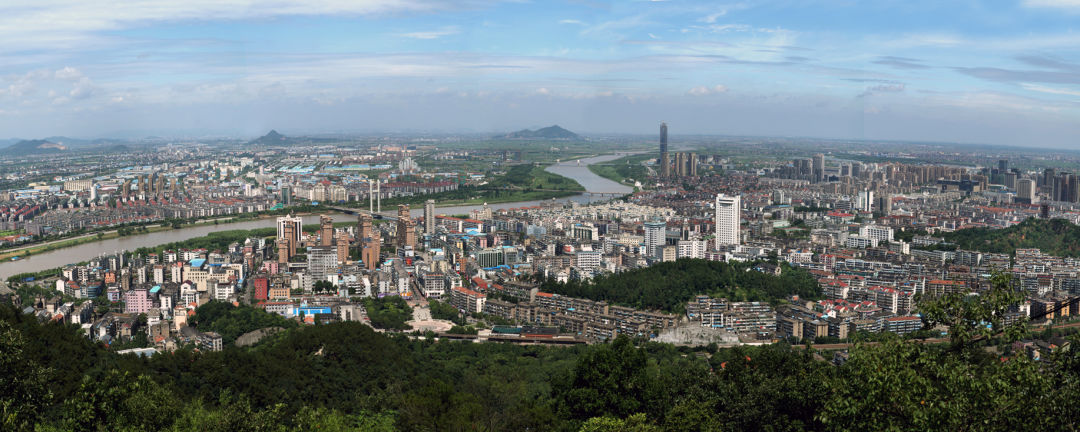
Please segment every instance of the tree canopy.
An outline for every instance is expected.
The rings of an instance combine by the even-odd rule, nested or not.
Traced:
[[[689,300],[698,295],[707,295],[727,298],[733,301],[760,301],[777,302],[795,294],[805,299],[819,299],[822,295],[819,284],[807,271],[780,263],[781,275],[777,276],[752,269],[761,263],[708,261],[697,259],[680,259],[673,262],[661,262],[648,267],[598,277],[588,282],[572,281],[560,284],[552,279],[541,282],[541,291],[608,302],[632,307],[681,313]]]
[[[1016,249],[1037,248],[1046,254],[1068,257],[1080,257],[1080,227],[1064,219],[1047,219],[1030,218],[1018,224],[1007,228],[998,229],[990,228],[969,228],[941,234],[946,241],[956,244],[959,249],[994,253],[1013,254]]]

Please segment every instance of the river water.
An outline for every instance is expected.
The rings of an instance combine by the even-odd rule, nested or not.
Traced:
[[[228,230],[245,230],[274,227],[275,221],[271,218],[239,222],[188,226],[182,229],[134,235],[92,242],[42,253],[15,261],[6,260],[0,263],[0,281],[15,274],[45,270],[88,260],[94,257],[123,251],[181,241],[203,236],[212,232]],[[623,156],[621,155],[605,155],[573,161],[559,163],[548,167],[548,171],[576,180],[589,192],[619,193],[623,194],[632,192],[632,188],[598,176],[588,170],[587,165],[609,161]],[[612,199],[608,197],[581,194],[575,196],[554,200],[558,202],[572,201],[586,203]],[[468,206],[439,207],[436,212],[440,214],[465,214],[482,206]],[[540,201],[524,201],[520,202],[493,204],[488,206],[493,209],[515,208],[539,205]],[[331,214],[336,221],[355,221],[355,216],[340,214]],[[318,215],[304,216],[304,224],[318,224]],[[411,211],[412,217],[422,216],[423,210],[421,205]]]

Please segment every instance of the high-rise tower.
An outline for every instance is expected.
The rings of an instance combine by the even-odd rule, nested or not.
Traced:
[[[661,176],[666,178],[671,176],[670,160],[668,148],[668,130],[666,122],[662,122],[660,128],[660,152]]]
[[[435,216],[434,212],[435,206],[435,201],[430,199],[425,202],[424,213],[425,233],[434,234],[435,230]]]
[[[715,219],[716,241],[716,246],[729,245],[738,245],[740,241],[741,197],[737,195],[733,196],[727,196],[723,194],[718,194],[715,201]]]
[[[327,215],[320,215],[320,246],[332,246],[334,229],[333,226],[333,219]]]
[[[818,183],[823,182],[825,178],[825,156],[822,154],[814,154],[812,160],[812,166],[813,182]]]
[[[397,235],[396,239],[398,247],[415,247],[416,240],[415,225],[411,218],[408,205],[402,204],[398,206],[398,213]]]

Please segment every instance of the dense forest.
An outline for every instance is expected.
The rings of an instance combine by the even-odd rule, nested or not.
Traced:
[[[950,343],[935,346],[890,338],[879,344],[854,346],[846,363],[836,367],[808,349],[782,344],[757,347],[691,349],[620,337],[609,343],[589,346],[551,347],[421,340],[402,334],[384,335],[356,322],[297,327],[276,334],[249,348],[226,347],[222,352],[201,352],[185,349],[148,358],[115,354],[87,340],[74,326],[40,322],[4,304],[0,310],[0,430],[75,430],[274,431],[278,430],[543,431],[890,430],[1073,430],[1080,424],[1080,414],[1073,409],[1080,400],[1080,351],[1059,350],[1035,362],[1008,343],[1024,323],[1005,326],[993,315],[1007,307],[1012,297],[989,295],[976,302],[955,295],[927,308],[929,322],[949,322],[956,330]],[[1003,338],[1000,353],[977,336]]]
[[[235,306],[230,303],[219,301],[210,301],[196,309],[192,322],[202,332],[212,331],[218,333],[222,338],[224,345],[232,344],[241,335],[259,329],[273,327],[292,328],[297,326],[296,322],[254,307],[246,306]]]
[[[708,295],[727,298],[734,301],[766,301],[775,303],[796,294],[805,299],[817,299],[821,297],[821,289],[817,282],[807,271],[780,263],[781,275],[777,276],[754,270],[760,263],[706,261],[698,259],[680,259],[673,262],[664,262],[647,267],[599,277],[587,282],[573,281],[560,283],[550,279],[542,281],[540,291],[609,302],[642,309],[659,310],[676,313],[684,312],[685,303],[697,295]]]
[[[1018,224],[1004,229],[980,228],[970,228],[942,234],[945,240],[956,244],[959,249],[995,253],[1013,254],[1016,249],[1037,248],[1047,254],[1066,257],[1080,257],[1080,227],[1064,219],[1046,219],[1030,218]]]

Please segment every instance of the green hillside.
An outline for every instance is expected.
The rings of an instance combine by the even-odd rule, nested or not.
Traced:
[[[601,300],[616,304],[645,309],[681,313],[686,302],[698,295],[708,295],[727,298],[733,301],[764,301],[776,303],[794,294],[806,299],[816,299],[821,297],[821,290],[816,280],[805,270],[781,264],[782,272],[780,276],[775,276],[751,269],[759,263],[705,261],[700,259],[680,259],[673,262],[663,262],[648,267],[600,277],[585,283],[574,281],[559,284],[553,280],[543,281],[541,291],[594,300]]]
[[[943,234],[945,240],[956,244],[959,249],[996,253],[1013,254],[1016,249],[1037,248],[1048,254],[1069,257],[1080,257],[1080,227],[1064,219],[1045,219],[1030,218],[1018,224],[1004,229],[976,228],[965,229]]]

